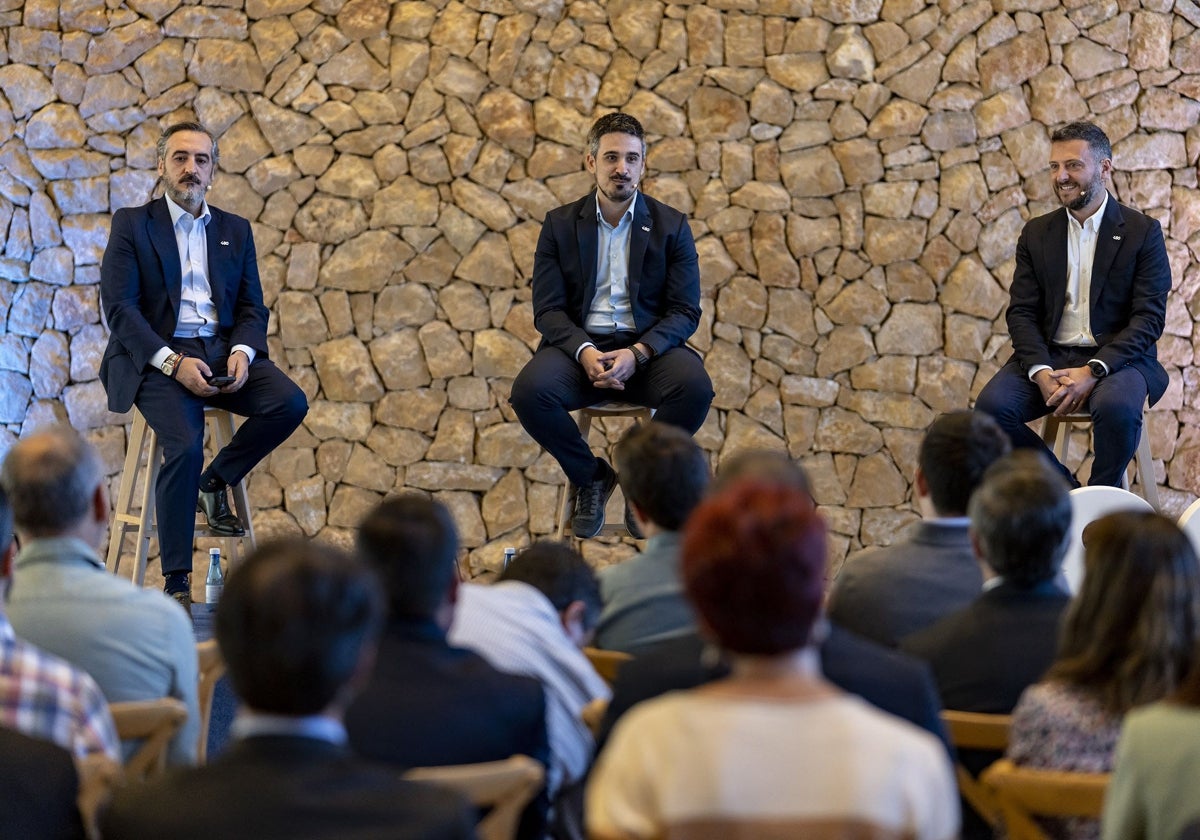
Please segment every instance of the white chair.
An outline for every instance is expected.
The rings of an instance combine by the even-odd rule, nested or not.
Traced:
[[[1182,531],[1187,535],[1196,553],[1200,557],[1200,499],[1196,499],[1181,515],[1177,523]]]
[[[1084,575],[1082,534],[1088,524],[1108,514],[1124,511],[1141,512],[1153,512],[1154,508],[1150,502],[1131,492],[1120,488],[1103,486],[1087,486],[1070,491],[1072,510],[1072,521],[1068,548],[1063,561],[1062,570],[1071,593],[1078,593]]]

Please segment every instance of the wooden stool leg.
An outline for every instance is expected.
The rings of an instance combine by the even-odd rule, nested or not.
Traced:
[[[151,538],[156,535],[156,502],[155,489],[162,462],[162,450],[158,442],[157,435],[152,429],[148,429],[147,434],[145,484],[143,489],[141,514],[137,534],[132,581],[140,587],[144,585],[145,573]]]
[[[140,413],[135,413],[128,440],[126,457],[124,463],[110,530],[110,537],[106,563],[107,570],[113,574],[117,574],[120,566],[120,556],[124,537],[128,531],[129,527],[138,523],[139,518],[132,515],[132,500],[138,475],[140,471],[146,434],[148,427]]]
[[[1143,496],[1156,511],[1160,511],[1157,483],[1154,469],[1149,437],[1144,416],[1138,448],[1135,458],[1138,480],[1142,488]]]

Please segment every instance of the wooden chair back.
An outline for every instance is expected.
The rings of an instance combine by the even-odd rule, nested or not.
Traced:
[[[582,650],[598,674],[611,686],[614,682],[617,674],[621,666],[634,658],[630,654],[619,651],[608,650],[592,647],[586,647]]]
[[[946,710],[940,715],[951,740],[957,750],[984,750],[1002,752],[1006,749],[1011,721],[1011,715],[989,714]],[[965,801],[991,826],[996,827],[1001,819],[999,805],[993,792],[978,779],[958,759],[954,769],[960,793]]]
[[[127,782],[140,782],[161,775],[166,768],[168,747],[171,740],[183,725],[187,717],[186,704],[175,698],[165,697],[151,700],[110,703],[110,708],[118,736],[123,740],[140,740],[140,744],[124,765],[124,774]]]
[[[1050,840],[1049,836],[1036,821],[1034,817],[1082,817],[1100,819],[1111,774],[1060,771],[1017,766],[1007,759],[1001,759],[985,770],[981,777],[984,784],[993,790],[1000,807],[1003,823],[1010,840]]]
[[[212,708],[216,684],[226,671],[225,664],[215,638],[196,643],[199,671],[198,702],[200,718],[200,729],[197,756],[198,764],[206,764],[208,739]]]
[[[545,771],[541,763],[525,755],[514,755],[506,760],[464,765],[412,768],[403,775],[408,780],[434,783],[456,790],[470,800],[473,805],[487,811],[476,826],[478,840],[513,840],[516,835],[522,812],[544,786]]]
[[[609,700],[605,698],[595,698],[586,705],[581,711],[580,715],[582,720],[594,737],[598,734],[601,724],[603,721],[609,704]]]

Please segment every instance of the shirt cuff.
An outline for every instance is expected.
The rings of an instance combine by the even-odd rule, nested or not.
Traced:
[[[169,346],[164,346],[153,355],[149,361],[149,365],[153,367],[161,372],[163,364],[166,360],[174,351]]]
[[[246,345],[238,344],[240,345],[233,345],[230,350],[230,353],[240,350],[246,355],[249,363],[253,363],[256,356],[256,351],[252,348]]]
[[[595,344],[589,341],[590,342],[583,342],[577,350],[575,356],[575,360],[578,362],[582,352],[586,348],[591,347],[595,348],[597,346]]]
[[[1100,364],[1104,368],[1106,375],[1111,373],[1109,366],[1099,358],[1093,358],[1088,361],[1088,365],[1092,362],[1096,362]]]
[[[1036,374],[1042,370],[1053,370],[1049,365],[1042,365],[1036,365],[1030,368],[1028,375],[1028,380],[1033,381]]]

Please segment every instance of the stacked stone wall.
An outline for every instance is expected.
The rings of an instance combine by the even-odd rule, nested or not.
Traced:
[[[1114,139],[1115,192],[1163,223],[1175,282],[1160,350],[1172,387],[1150,416],[1152,447],[1168,510],[1179,512],[1200,488],[1195,335],[1200,314],[1200,205],[1196,165],[1200,150],[1200,9],[1192,0],[941,0],[722,0],[700,3],[647,0],[204,0],[0,0],[0,306],[0,450],[37,423],[66,419],[97,442],[116,481],[125,445],[127,418],[108,414],[96,373],[105,338],[98,302],[99,265],[113,209],[144,202],[155,180],[154,143],[161,125],[194,115],[221,134],[221,171],[209,199],[253,220],[271,325],[271,354],[303,387],[313,406],[305,426],[252,475],[259,533],[293,532],[345,541],[365,509],[402,487],[430,491],[453,509],[476,571],[497,564],[502,547],[552,531],[562,472],[525,435],[505,402],[511,380],[536,347],[528,283],[542,214],[590,188],[581,164],[583,134],[596,114],[619,107],[641,118],[651,137],[645,191],[690,214],[702,265],[703,320],[692,344],[705,355],[717,390],[712,413],[697,437],[715,462],[746,446],[783,448],[808,466],[834,532],[835,562],[859,547],[887,543],[914,517],[911,483],[918,440],[936,413],[966,407],[1009,352],[1003,318],[1017,235],[1025,219],[1054,207],[1046,170],[1048,126],[1090,116]],[[629,546],[587,546],[597,563],[625,555]],[[1087,435],[1079,433],[1071,457],[1087,466]]]

